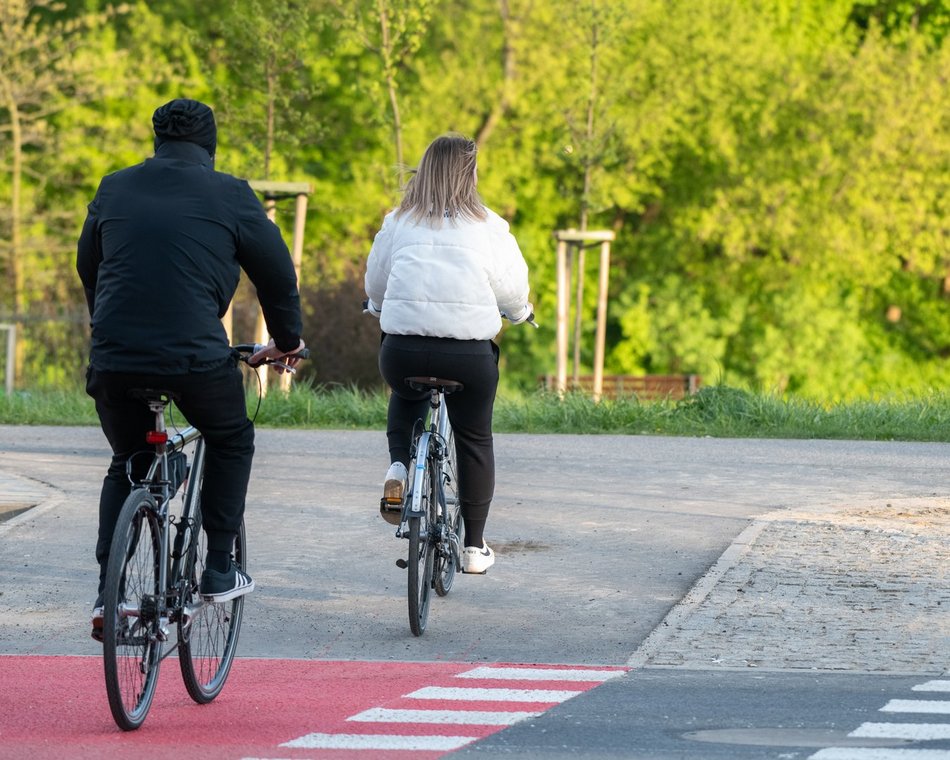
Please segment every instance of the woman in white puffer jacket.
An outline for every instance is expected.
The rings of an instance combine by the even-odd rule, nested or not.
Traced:
[[[368,311],[380,318],[383,335],[379,357],[380,372],[393,391],[389,401],[387,434],[392,465],[387,473],[380,510],[385,520],[397,525],[405,484],[413,424],[427,413],[429,395],[411,390],[404,382],[405,377],[420,375],[456,380],[465,388],[446,397],[446,405],[455,435],[461,507],[464,524],[463,572],[484,573],[494,562],[494,554],[484,541],[484,529],[494,491],[495,475],[491,422],[498,379],[498,347],[492,340],[500,330],[502,312],[517,324],[531,315],[527,266],[507,223],[483,204],[477,192],[477,147],[473,141],[451,133],[432,141],[407,185],[401,205],[386,216],[370,251],[365,279]]]

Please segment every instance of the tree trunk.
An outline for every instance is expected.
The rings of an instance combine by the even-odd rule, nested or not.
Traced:
[[[503,77],[499,97],[477,131],[475,141],[479,149],[486,143],[496,126],[506,114],[511,104],[511,92],[515,75],[516,60],[513,39],[514,35],[508,0],[499,0],[500,12],[503,23],[503,37],[502,60]]]
[[[22,198],[22,177],[23,169],[22,130],[17,103],[6,86],[7,94],[6,103],[10,116],[11,150],[11,182],[10,235],[8,258],[9,262],[10,306],[15,316],[19,316],[23,309],[24,289],[22,259],[22,235],[20,223]]]
[[[267,62],[265,71],[267,92],[266,115],[266,131],[264,165],[264,180],[270,180],[270,170],[275,139],[275,103],[277,84],[277,78],[276,65],[272,57]]]
[[[21,372],[24,362],[25,342],[22,338],[22,328],[18,321],[23,315],[25,304],[22,242],[21,219],[23,162],[22,127],[17,103],[11,92],[9,83],[5,83],[7,107],[10,115],[11,149],[11,191],[9,261],[10,303],[13,314],[13,321],[20,333],[20,339],[16,341],[13,359],[13,373],[14,387],[19,386]]]
[[[597,96],[598,44],[599,43],[597,23],[595,19],[591,29],[591,41],[589,91],[586,118],[585,144],[583,160],[584,170],[580,220],[580,231],[586,231],[588,223],[593,168],[594,164],[592,147],[594,138],[595,118],[595,108]],[[578,245],[576,294],[574,336],[574,379],[576,384],[578,378],[581,358],[582,314],[585,272],[585,253],[583,245]]]
[[[393,46],[389,24],[388,7],[385,0],[377,0],[381,37],[381,53],[388,94],[393,118],[393,136],[397,168],[400,187],[403,183],[404,175],[404,165],[401,118],[398,102],[395,69],[393,61]]]

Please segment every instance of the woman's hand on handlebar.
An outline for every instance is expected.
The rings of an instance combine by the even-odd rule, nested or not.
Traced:
[[[268,363],[280,374],[286,371],[295,373],[295,367],[309,352],[305,350],[305,342],[301,339],[297,348],[290,352],[286,352],[276,347],[275,343],[272,338],[267,345],[261,347],[246,360],[250,366],[255,367]]]
[[[535,321],[533,306],[530,302],[527,303],[520,309],[518,314],[514,315],[502,312],[502,316],[507,319],[513,324],[527,323],[533,325],[536,329],[538,325]]]

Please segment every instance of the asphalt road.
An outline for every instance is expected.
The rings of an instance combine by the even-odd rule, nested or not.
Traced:
[[[932,497],[948,450],[946,445],[701,439],[624,436],[497,435],[498,488],[486,536],[498,553],[497,564],[487,576],[462,576],[450,597],[435,600],[426,636],[417,639],[408,631],[403,572],[394,565],[405,548],[375,511],[387,463],[383,434],[360,431],[264,431],[260,432],[247,513],[251,572],[260,589],[249,598],[240,651],[247,656],[323,658],[446,659],[622,664],[754,517],[779,508],[870,499],[881,494]],[[94,546],[98,491],[108,452],[98,429],[0,426],[0,472],[49,485],[52,504],[0,526],[0,653],[80,654],[96,651],[83,630],[95,590]]]
[[[739,627],[724,614],[706,614],[695,597],[714,601],[725,571],[752,541],[779,555],[787,534],[752,531],[787,512],[789,552],[807,562],[815,550],[833,559],[841,534],[821,525],[810,533],[802,512],[875,516],[899,503],[926,527],[912,536],[921,557],[936,557],[932,537],[946,531],[945,444],[699,439],[634,436],[497,435],[498,486],[486,536],[499,558],[486,577],[461,576],[449,597],[435,600],[425,636],[412,637],[406,620],[405,573],[394,564],[405,548],[375,511],[387,459],[383,434],[372,431],[262,431],[259,436],[247,514],[251,572],[259,588],[248,600],[239,657],[391,663],[479,662],[635,667],[634,671],[545,712],[543,716],[493,734],[458,753],[524,757],[711,758],[808,758],[825,747],[855,746],[847,736],[887,702],[946,669],[945,638],[922,638],[901,650],[905,621],[892,615],[894,665],[881,655],[881,637],[857,637],[848,650],[865,668],[839,663],[816,643],[784,634],[783,612],[762,615],[765,625],[730,639]],[[98,429],[0,426],[0,509],[31,499],[42,505],[0,524],[0,655],[98,655],[86,629],[97,576],[93,556],[98,490],[109,452]],[[740,671],[711,664],[696,641],[716,640],[724,647],[758,647],[758,635],[786,652],[769,651],[762,671]],[[874,588],[879,594],[908,594],[929,604],[942,604],[948,563],[939,560],[926,577],[901,569],[905,587]],[[946,618],[931,615],[906,626],[946,631]],[[924,745],[936,760],[950,759],[947,743],[938,739]],[[877,739],[874,748],[905,747],[908,741]],[[868,527],[866,534],[884,541],[895,531]],[[796,657],[790,669],[780,655]]]

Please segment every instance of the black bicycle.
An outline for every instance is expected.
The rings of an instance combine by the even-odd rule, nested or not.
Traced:
[[[205,704],[216,698],[225,685],[236,651],[244,607],[244,596],[219,604],[202,599],[198,589],[206,554],[206,538],[202,529],[201,494],[205,460],[205,444],[199,431],[191,426],[169,436],[164,413],[174,399],[173,393],[156,389],[143,389],[131,392],[154,412],[155,424],[145,437],[156,451],[143,481],[135,482],[116,523],[107,570],[104,592],[103,652],[106,687],[111,713],[122,730],[136,730],[145,720],[154,696],[162,661],[177,650],[181,673],[188,693],[195,702]],[[245,528],[242,522],[234,547],[233,562],[243,570],[247,561]],[[244,363],[261,347],[251,343],[232,347]],[[278,360],[267,360],[267,364],[294,370]],[[175,643],[171,641],[171,629],[176,629]],[[307,358],[306,348],[298,355]]]

